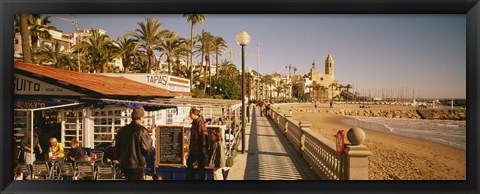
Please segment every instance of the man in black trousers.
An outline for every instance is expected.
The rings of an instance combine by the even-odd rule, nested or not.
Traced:
[[[132,113],[132,122],[128,125],[125,126],[120,129],[115,138],[116,142],[116,151],[120,165],[120,167],[125,176],[127,180],[144,180],[144,173],[146,166],[146,157],[153,149],[153,141],[148,132],[146,128],[142,125],[145,113],[144,107],[140,107],[134,109]]]

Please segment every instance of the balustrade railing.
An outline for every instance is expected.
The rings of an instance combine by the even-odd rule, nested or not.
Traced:
[[[362,145],[364,138],[363,130],[356,128],[356,130],[350,129],[348,133],[359,133],[358,129],[363,133],[363,139],[355,141],[360,143],[345,145],[345,150],[340,156],[337,151],[335,143],[316,133],[311,130],[311,124],[308,122],[300,122],[293,120],[289,114],[284,115],[280,110],[272,108],[268,112],[267,114],[293,145],[297,150],[301,152],[303,157],[309,164],[315,172],[321,179],[330,180],[368,180],[368,157],[371,153],[366,146]]]

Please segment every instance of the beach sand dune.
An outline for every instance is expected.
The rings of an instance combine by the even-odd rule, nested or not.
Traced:
[[[445,145],[407,137],[377,131],[369,129],[364,129],[366,136],[365,144],[373,154],[369,158],[369,180],[466,180],[466,151],[458,149]],[[327,113],[292,111],[294,120],[299,121],[309,121],[312,125],[312,129],[328,139],[335,142],[335,135],[339,129],[346,131],[353,126],[346,125],[341,122],[344,116]],[[306,109],[305,105],[292,105],[284,106],[280,105],[282,110],[296,109],[300,107]],[[319,108],[323,107],[326,108],[327,104],[322,104]],[[345,104],[342,108],[351,108]],[[382,108],[392,108],[384,105]],[[312,105],[306,105],[312,108],[313,109]],[[403,109],[408,109],[408,107],[403,107]]]

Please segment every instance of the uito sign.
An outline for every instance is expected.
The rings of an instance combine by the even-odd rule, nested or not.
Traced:
[[[338,155],[341,155],[343,152],[345,147],[344,134],[342,130],[340,130],[337,132],[336,139],[336,148]]]

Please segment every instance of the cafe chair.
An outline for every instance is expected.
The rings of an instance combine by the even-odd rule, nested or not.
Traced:
[[[76,167],[75,171],[73,180],[95,180],[95,174],[93,165],[89,162],[78,162],[76,166]]]
[[[21,170],[23,175],[23,180],[31,180],[31,170],[29,165],[25,163],[20,163]]]
[[[102,151],[92,151],[90,155],[95,154],[96,156],[95,164],[97,165],[99,164],[103,164],[104,152]]]
[[[68,162],[65,162],[60,165],[60,169],[59,178],[65,180],[69,180],[73,179],[75,171],[74,170],[72,163]]]
[[[96,167],[96,180],[115,180],[116,178],[116,174],[115,169],[112,165],[100,164]]]
[[[45,180],[50,179],[50,175],[51,175],[49,167],[47,162],[37,161],[35,161],[32,166],[33,167],[32,176],[32,180]]]

